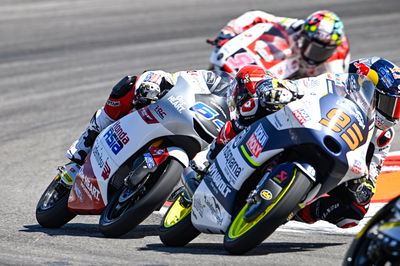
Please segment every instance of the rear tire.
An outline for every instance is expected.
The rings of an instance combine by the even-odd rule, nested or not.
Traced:
[[[130,231],[144,220],[158,207],[165,201],[179,180],[183,167],[179,161],[172,157],[161,165],[159,169],[150,175],[151,175],[144,185],[146,189],[145,194],[129,200],[128,206],[121,207],[119,200],[120,196],[127,188],[124,186],[115,193],[103,212],[102,213],[99,222],[99,228],[105,237],[119,237],[129,232]],[[122,210],[118,212],[117,208],[122,208]],[[154,184],[150,182],[154,180]]]
[[[248,203],[241,209],[233,220],[224,237],[224,248],[229,252],[233,254],[242,254],[252,249],[261,243],[277,229],[281,225],[286,221],[290,213],[295,209],[297,205],[308,191],[312,183],[305,175],[298,171],[292,182],[288,184],[287,189],[281,192],[282,196],[278,196],[273,204],[272,204],[253,221],[248,223],[243,220],[243,216],[248,207]]]
[[[71,220],[77,215],[68,210],[68,200],[71,188],[63,185],[58,175],[50,184],[46,189],[39,200],[36,209],[36,219],[40,225],[46,228],[58,228],[69,222]]]
[[[164,245],[169,246],[175,247],[179,247],[184,246],[197,237],[200,233],[193,225],[191,221],[191,207],[184,207],[180,202],[182,195],[175,200],[175,201],[170,207],[167,212],[164,216],[161,222],[160,228],[160,232],[159,236]]]

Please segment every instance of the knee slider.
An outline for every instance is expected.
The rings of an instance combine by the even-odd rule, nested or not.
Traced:
[[[132,88],[134,86],[137,79],[137,77],[135,76],[126,76],[117,83],[113,88],[111,93],[110,98],[115,99],[119,99],[125,96]]]

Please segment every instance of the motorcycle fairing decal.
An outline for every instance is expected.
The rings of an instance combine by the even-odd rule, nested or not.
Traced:
[[[292,113],[301,125],[302,125],[307,122],[311,120],[310,116],[304,108],[298,108],[300,109],[293,110]]]
[[[193,201],[192,210],[191,220],[193,224],[198,230],[202,232],[213,233],[223,233],[227,229],[229,225],[231,220],[231,216],[218,201],[214,196],[207,185],[203,181],[196,190],[196,191],[193,197]]]
[[[150,154],[156,165],[159,165],[163,163],[169,156],[169,155],[167,150],[163,148],[159,148],[152,146],[150,146],[149,149]]]
[[[248,176],[254,171],[254,167],[251,167],[247,161],[240,152],[238,148],[234,148],[235,146],[232,140],[217,156],[215,162],[216,165],[220,171],[221,175],[223,175],[227,181],[231,186],[237,190],[239,190],[241,186]]]
[[[205,183],[213,195],[229,213],[232,207],[232,202],[234,202],[235,196],[237,191],[230,184],[221,172],[222,172],[219,166],[215,163],[210,166],[210,167],[204,180]]]
[[[260,154],[263,149],[265,144],[268,139],[269,138],[262,125],[260,124],[259,124],[256,129],[251,135],[249,139],[246,142],[246,147],[255,158],[258,158]]]
[[[252,159],[252,156],[247,152],[245,147],[243,146],[245,145],[241,145],[240,147],[240,151],[241,150],[243,155],[251,165],[251,166],[255,168],[260,166],[263,164],[258,163]]]
[[[277,133],[274,127],[266,119],[262,119],[263,122],[255,122],[252,126],[248,127],[248,130],[245,135],[240,136],[240,141],[234,142],[234,146],[239,145],[239,153],[249,167],[253,169],[259,167],[269,158],[279,153],[283,149],[275,149],[277,143],[271,146],[270,136],[272,132],[279,135],[287,133],[286,129]],[[287,138],[282,138],[279,143],[283,143],[291,140]]]
[[[104,149],[109,146],[96,144],[94,145],[90,154],[87,158],[90,158],[90,166],[93,170],[94,175],[99,178],[97,182],[102,195],[104,195],[103,198],[104,204],[106,205],[108,201],[107,196],[108,185],[109,179],[115,171],[119,166],[112,160],[109,153]]]
[[[99,214],[105,208],[105,204],[101,193],[99,187],[96,177],[94,175],[89,158],[85,163],[80,169],[78,173],[73,187],[72,188],[68,201],[68,208],[75,213],[90,214]]]
[[[209,120],[211,120],[217,116],[218,116],[218,112],[216,112],[213,108],[202,102],[196,102],[195,105],[192,106],[188,109],[200,115],[206,119]]]
[[[246,47],[252,43],[263,34],[266,29],[272,27],[270,24],[260,23],[240,34],[236,36],[236,37],[229,41],[218,50],[216,50],[217,53],[213,52],[210,58],[210,62],[221,67],[222,67],[226,60],[234,54],[236,54],[238,50],[243,49],[242,47]]]
[[[216,120],[213,120],[213,122],[216,126],[218,129],[219,130],[223,127],[225,123],[218,119],[214,119]]]
[[[148,107],[146,107],[139,109],[138,112],[142,119],[148,124],[152,124],[159,123],[159,122],[150,111]]]
[[[240,49],[239,51],[235,53],[227,59],[225,64],[227,65],[228,69],[234,70],[236,72],[241,68],[244,66],[252,64],[255,64],[256,62],[252,56],[244,49]]]
[[[181,95],[176,96],[174,95],[170,95],[167,99],[174,107],[179,113],[182,113],[187,107],[187,105],[185,101],[183,96]]]
[[[218,133],[228,119],[229,111],[226,107],[226,102],[224,98],[213,94],[196,94],[195,97],[196,102],[188,109],[193,112],[194,112],[196,117],[203,127],[215,137],[219,134]]]
[[[324,126],[337,133],[341,140],[348,146],[350,150],[354,150],[366,143],[368,134],[369,129],[366,125],[367,118],[359,108],[358,106],[346,99],[342,99],[342,101],[338,101],[334,94],[328,94],[320,99],[321,105],[321,119],[319,123]],[[334,101],[341,106],[339,107],[328,103]]]
[[[119,121],[117,121],[109,128],[104,136],[104,138],[108,146],[115,155],[117,155],[130,140],[129,136],[127,136],[127,134],[121,126]]]

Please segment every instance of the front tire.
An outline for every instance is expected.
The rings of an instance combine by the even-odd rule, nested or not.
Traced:
[[[274,232],[277,228],[285,222],[290,214],[308,191],[312,183],[306,176],[299,171],[296,171],[290,183],[285,187],[272,204],[267,207],[260,215],[251,222],[247,222],[244,220],[244,216],[250,204],[247,204],[241,209],[233,220],[224,237],[224,248],[229,252],[233,254],[242,254],[252,249],[258,245]]]
[[[124,193],[129,193],[128,189],[125,185],[115,193],[103,212],[102,213],[99,222],[99,230],[107,237],[119,237],[129,232],[144,220],[158,207],[165,201],[179,180],[180,174],[183,170],[181,163],[174,158],[170,158],[161,165],[159,169],[150,175],[143,185],[144,190],[125,202],[121,202],[120,199],[124,197]]]
[[[160,228],[160,232],[159,236],[164,245],[168,246],[177,247],[185,246],[187,244],[199,235],[200,233],[193,225],[191,221],[191,213],[192,207],[181,203],[184,201],[182,194],[174,202],[170,207],[167,212],[164,216],[161,222]]]
[[[63,184],[58,174],[46,189],[39,200],[36,209],[36,219],[40,225],[46,228],[58,228],[69,222],[71,220],[77,215],[68,210],[68,199],[70,192],[71,188]]]

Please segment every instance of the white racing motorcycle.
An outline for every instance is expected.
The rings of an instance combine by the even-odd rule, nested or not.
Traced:
[[[294,50],[296,46],[289,37],[287,31],[280,25],[276,23],[259,23],[229,40],[221,46],[214,47],[209,60],[211,64],[210,69],[224,71],[229,73],[235,75],[240,68],[247,65],[257,65],[269,70],[274,73],[279,78],[283,79],[290,78],[299,68],[299,61]],[[213,41],[208,42],[215,45]]]
[[[81,169],[69,168],[69,172],[78,171],[75,181],[71,186],[67,186],[60,180],[69,176],[61,176],[66,168],[60,168],[58,174],[45,191],[37,204],[36,215],[37,221],[44,227],[59,227],[68,222],[78,214],[101,214],[100,221],[100,230],[105,236],[118,237],[128,232],[149,216],[152,212],[163,204],[179,180],[180,174],[183,169],[196,154],[205,149],[217,135],[219,131],[229,116],[229,112],[225,100],[227,91],[223,90],[211,92],[203,89],[189,76],[178,78],[176,85],[158,101],[125,116],[102,131],[96,139],[92,150]]]
[[[367,150],[374,128],[375,103],[374,98],[375,86],[368,80],[353,74],[332,75],[328,74],[312,80],[305,79],[298,82],[310,82],[311,90],[301,99],[290,103],[280,110],[257,121],[244,130],[225,146],[208,169],[203,179],[199,180],[194,172],[187,171],[182,179],[186,187],[186,192],[182,192],[168,210],[161,223],[160,239],[166,246],[184,246],[200,233],[224,234],[224,248],[232,254],[242,254],[252,249],[262,242],[281,225],[289,220],[310,201],[323,195],[342,183],[362,176],[368,169],[365,160]],[[195,182],[200,182],[197,189],[193,189]],[[349,77],[346,84],[342,81],[344,77]]]

